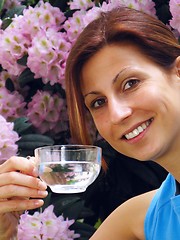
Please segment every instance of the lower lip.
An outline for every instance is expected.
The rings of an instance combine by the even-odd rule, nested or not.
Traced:
[[[140,133],[140,134],[133,138],[128,140],[129,139],[125,139],[125,141],[131,144],[133,144],[139,142],[144,136],[148,130],[150,126],[152,123],[147,127],[147,128],[143,130],[144,131]]]

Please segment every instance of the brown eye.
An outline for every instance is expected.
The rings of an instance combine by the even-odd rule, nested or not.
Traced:
[[[129,89],[135,86],[139,83],[139,80],[135,79],[130,79],[132,80],[127,81],[124,87],[124,91],[125,90]]]
[[[106,100],[104,99],[98,99],[94,101],[91,105],[92,108],[98,108],[105,104]]]

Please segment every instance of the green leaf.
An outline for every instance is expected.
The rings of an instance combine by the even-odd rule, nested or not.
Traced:
[[[53,204],[55,207],[60,213],[60,214],[62,213],[61,209],[63,209],[63,208],[73,204],[81,199],[75,195],[76,196],[72,196],[72,194],[71,194],[66,195],[65,193],[65,197],[62,193],[60,196],[59,194],[58,201],[55,197],[53,200]]]
[[[5,1],[6,0],[1,0],[0,3],[0,11],[2,11]]]
[[[63,216],[66,218],[67,217],[71,219],[78,219],[81,211],[82,211],[82,210],[84,206],[84,201],[80,200],[81,201],[78,201],[72,204],[70,204],[66,206],[64,206],[63,211]]]
[[[22,15],[23,14],[23,10],[27,7],[24,5],[21,5],[17,6],[7,11],[5,15],[5,18],[12,18],[16,15],[19,16],[17,15]]]
[[[13,19],[7,18],[3,20],[1,28],[4,30],[11,24],[12,20]]]
[[[34,73],[31,72],[29,68],[26,68],[20,75],[18,79],[19,83],[22,88],[28,84],[26,83],[29,83],[33,81],[34,81]]]
[[[14,130],[20,135],[32,126],[32,124],[28,122],[28,118],[24,117],[19,118],[15,119],[14,124]]]
[[[49,145],[53,145],[54,144],[54,140],[51,138],[47,136],[39,134],[25,134],[27,135],[22,135],[20,140],[18,141],[17,142],[19,148],[21,149],[32,150],[38,147]]]
[[[71,195],[67,195],[70,197],[59,198],[57,201],[53,201],[54,209],[55,214],[58,216],[62,214],[63,214],[64,217],[70,217],[72,219],[77,219],[83,206],[84,202],[78,197],[71,197]],[[75,210],[74,208],[73,206],[75,206]]]
[[[27,62],[28,55],[24,55],[21,59],[17,60],[17,63],[23,66],[26,66]]]
[[[64,12],[67,8],[68,7],[67,0],[60,0],[62,1],[56,0],[50,0],[50,4],[54,7],[58,7],[59,8]]]
[[[96,223],[94,227],[96,228],[94,229],[98,229],[98,228],[102,223],[101,219],[99,218]]]
[[[86,224],[82,222],[77,221],[72,225],[71,230],[72,228],[75,232],[80,234],[80,236],[79,240],[89,240],[90,238],[96,230],[94,227],[88,224]]]
[[[5,83],[5,87],[11,92],[13,92],[15,90],[13,82],[10,78],[8,78]]]
[[[92,217],[94,214],[94,213],[91,209],[84,207],[81,212],[79,216],[80,219],[83,219],[88,217]]]
[[[89,240],[91,236],[89,238],[80,236],[81,237],[77,239],[79,240]]]
[[[76,221],[73,226],[73,229],[79,230],[83,230],[85,232],[92,232],[92,234],[95,230],[96,229],[92,226],[88,224],[78,221]]]

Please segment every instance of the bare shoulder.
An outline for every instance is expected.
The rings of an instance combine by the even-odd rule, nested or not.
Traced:
[[[148,192],[132,198],[127,201],[118,207],[103,223],[92,237],[91,240],[108,240],[110,239],[117,240],[121,239],[126,240],[144,240],[144,220],[149,206],[155,194],[156,190],[150,192]]]
[[[129,216],[126,221],[130,221],[133,233],[137,238],[139,240],[145,239],[144,238],[144,222],[147,211],[152,200],[156,192],[156,190],[154,190],[137,196],[125,202],[124,206],[122,206],[124,209],[125,214],[129,213],[130,211],[132,214],[132,220]],[[131,219],[131,221],[129,220]]]

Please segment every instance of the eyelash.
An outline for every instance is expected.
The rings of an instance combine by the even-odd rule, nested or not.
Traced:
[[[102,106],[100,105],[101,106],[96,106],[94,105],[100,101],[102,102],[103,100],[103,105],[106,101],[106,100],[102,98],[98,99],[97,99],[92,102],[90,106],[91,109],[96,109],[100,107]]]
[[[97,109],[101,107],[102,105],[106,103],[106,99],[102,98],[100,98],[95,100],[91,103],[90,108],[91,109]],[[140,81],[141,80],[135,79],[131,79],[127,81],[124,85],[123,90],[126,91],[130,88],[132,88],[136,86]],[[103,102],[104,103],[98,106],[94,106],[99,102],[101,102],[101,104],[103,100]],[[128,84],[130,84],[130,87],[126,88],[127,83]]]
[[[130,88],[135,87],[139,82],[139,80],[137,79],[131,79],[129,80],[125,83],[124,88],[125,91],[129,89]],[[127,88],[126,89],[126,85],[132,83],[134,84],[129,86],[131,87]]]

